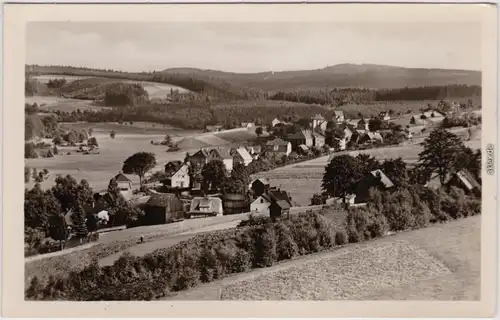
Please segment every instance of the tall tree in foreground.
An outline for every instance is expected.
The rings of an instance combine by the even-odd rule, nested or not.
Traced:
[[[362,172],[361,172],[358,159],[348,155],[342,155],[340,156],[334,157],[326,167],[322,183],[322,190],[331,195],[345,198],[349,193],[354,192],[356,186],[362,176]]]
[[[50,217],[50,223],[49,234],[51,238],[55,240],[60,242],[60,245],[61,251],[64,247],[64,242],[68,239],[69,235],[69,233],[66,222],[63,214],[55,214]]]
[[[460,138],[456,135],[442,128],[438,128],[431,132],[429,136],[424,141],[422,145],[424,149],[419,155],[419,166],[428,172],[434,172],[436,171],[439,176],[441,184],[445,183],[447,175],[455,169],[459,161],[459,158],[465,147]]]
[[[140,186],[142,187],[145,174],[156,166],[156,158],[153,153],[143,152],[139,152],[126,159],[123,165],[122,171],[126,174],[134,174],[138,176],[140,180]]]

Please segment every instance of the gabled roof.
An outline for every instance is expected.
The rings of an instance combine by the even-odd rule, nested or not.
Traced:
[[[394,186],[394,184],[385,174],[382,170],[378,169],[377,170],[371,171],[370,174],[374,177],[380,177],[380,181],[384,186],[386,188],[390,188]]]
[[[115,176],[114,179],[118,182],[131,182],[131,180],[127,178],[124,174],[120,172],[120,173]]]
[[[287,202],[291,207],[291,201],[286,191],[278,189],[269,189],[266,193],[269,198],[273,202],[283,201]]]
[[[482,187],[468,170],[462,170],[458,172],[457,171],[456,175],[460,181],[461,181],[468,190],[472,190],[475,188],[479,189]]]
[[[294,140],[300,140],[310,138],[312,138],[312,134],[310,130],[306,130],[302,129],[300,130],[287,136],[287,139]]]
[[[182,161],[169,161],[165,166],[165,172],[167,176],[168,177],[170,178],[182,168],[184,164]]]
[[[308,151],[309,149],[306,145],[302,144],[298,146],[302,151]]]
[[[334,111],[334,115],[337,117],[344,117],[344,115],[343,111]]]
[[[320,114],[316,114],[315,116],[310,119],[314,120],[325,120],[325,118]]]
[[[270,141],[266,142],[266,145],[276,145],[287,146],[289,142],[279,138],[276,138]]]
[[[371,140],[378,140],[383,141],[383,139],[379,132],[373,132],[370,131],[366,132],[366,134],[369,138]]]
[[[152,194],[148,201],[146,202],[146,206],[157,207],[168,207],[169,203],[173,200],[176,200],[177,198],[175,194],[165,193],[158,193],[156,194]]]
[[[222,201],[220,198],[214,197],[196,197],[192,199],[190,207],[190,211],[194,212],[199,211],[217,212],[222,212]]]
[[[241,147],[235,150],[241,157],[244,161],[250,161],[250,163],[253,159],[249,152],[245,148]]]
[[[256,182],[259,181],[263,184],[266,185],[270,185],[270,180],[267,178],[256,178],[258,179],[254,179],[251,183],[250,185],[251,185]]]
[[[211,150],[211,153],[223,159],[232,159],[231,150],[230,148],[220,147],[218,147]]]

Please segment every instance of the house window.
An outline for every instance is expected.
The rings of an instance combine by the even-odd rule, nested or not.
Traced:
[[[261,197],[260,201],[261,205],[263,203],[263,199]]]
[[[274,151],[278,151],[279,147],[279,145],[274,145],[273,148]]]

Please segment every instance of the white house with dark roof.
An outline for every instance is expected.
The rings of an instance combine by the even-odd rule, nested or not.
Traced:
[[[188,165],[180,161],[170,161],[165,166],[166,179],[164,181],[165,185],[171,188],[187,188],[190,186],[190,182],[189,169]]]
[[[120,172],[114,177],[112,178],[116,180],[116,181],[121,194],[126,198],[130,197],[132,194],[132,181],[128,178],[121,172]]]
[[[311,125],[312,129],[314,129],[319,126],[323,123],[326,122],[325,118],[321,115],[320,114],[316,114],[315,116],[311,118]]]
[[[337,123],[341,123],[345,121],[344,112],[342,111],[334,111],[334,117],[333,121]]]

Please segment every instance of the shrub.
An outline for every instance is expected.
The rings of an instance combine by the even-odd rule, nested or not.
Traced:
[[[35,144],[30,142],[31,143],[25,143],[25,158],[29,159],[32,158],[38,158],[38,153],[37,153],[35,148]]]
[[[266,267],[271,266],[277,261],[276,242],[276,235],[273,228],[267,228],[258,226],[254,230],[254,243],[255,253],[253,263],[253,267]]]
[[[280,261],[293,258],[298,255],[299,250],[297,245],[292,237],[291,231],[288,225],[282,222],[278,222],[275,226],[276,240],[276,244],[277,260]]]
[[[342,230],[341,231],[337,231],[335,235],[335,241],[336,245],[340,246],[343,245],[347,244],[349,241],[348,236],[346,231]]]

